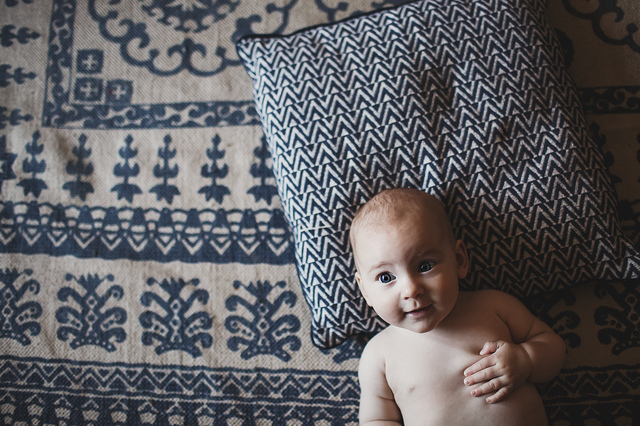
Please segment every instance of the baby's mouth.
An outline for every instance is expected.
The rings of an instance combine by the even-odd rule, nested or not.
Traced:
[[[420,317],[425,315],[429,312],[432,307],[432,305],[428,305],[428,306],[421,307],[407,312],[406,313],[407,316],[416,317]]]

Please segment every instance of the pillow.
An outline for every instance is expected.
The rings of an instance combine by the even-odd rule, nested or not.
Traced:
[[[375,332],[386,326],[365,303],[354,281],[354,263],[348,244],[349,223],[359,207],[380,190],[391,187],[416,187],[435,195],[446,204],[456,235],[466,242],[472,270],[461,284],[463,289],[495,288],[520,296],[560,289],[588,280],[637,278],[640,270],[640,253],[621,232],[616,213],[617,200],[601,152],[589,137],[576,88],[563,67],[562,52],[546,20],[544,0],[422,0],[329,25],[306,29],[287,36],[251,36],[238,41],[238,53],[252,79],[256,106],[268,142],[283,209],[293,231],[298,272],[305,297],[312,310],[312,335],[315,345],[332,348],[354,333]]]

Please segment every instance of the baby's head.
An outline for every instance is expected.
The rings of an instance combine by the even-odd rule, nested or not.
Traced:
[[[424,217],[428,214],[435,220],[427,225],[440,227],[444,232],[444,236],[450,244],[454,244],[455,238],[444,205],[436,198],[421,190],[409,188],[396,188],[384,190],[377,194],[359,209],[352,222],[349,236],[352,249],[355,255],[358,232],[365,228],[392,225],[407,219],[410,215]]]
[[[456,302],[458,293],[458,280],[466,275],[468,268],[468,258],[464,244],[455,238],[443,204],[431,195],[416,189],[392,189],[383,191],[375,196],[360,209],[353,220],[350,233],[350,240],[356,265],[356,280],[368,304],[389,324],[419,332],[431,331],[449,314]]]

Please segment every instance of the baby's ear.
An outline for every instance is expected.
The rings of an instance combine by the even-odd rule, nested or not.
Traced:
[[[458,266],[458,278],[461,279],[465,278],[468,272],[469,268],[469,260],[467,251],[466,246],[462,240],[457,240],[455,248],[456,259]]]
[[[356,281],[360,291],[363,296],[367,302],[368,306],[372,306],[371,305],[368,301],[368,296],[361,279],[360,273],[356,271],[355,276]]]

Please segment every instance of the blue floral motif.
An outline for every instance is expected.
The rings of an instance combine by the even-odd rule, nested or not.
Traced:
[[[13,164],[17,156],[18,155],[6,151],[6,138],[3,134],[0,138],[0,191],[1,193],[4,181],[9,180],[15,179],[17,177],[13,171]]]
[[[33,72],[25,73],[22,67],[16,68],[15,71],[11,72],[11,65],[6,64],[2,64],[0,67],[0,87],[8,87],[12,79],[18,85],[25,83],[27,79],[33,80],[37,75]]]
[[[129,203],[133,202],[133,197],[137,194],[143,193],[139,186],[130,182],[129,180],[139,175],[140,169],[138,162],[132,164],[129,162],[139,154],[137,149],[132,148],[133,137],[129,134],[125,139],[125,146],[119,149],[119,155],[124,161],[124,163],[120,163],[115,165],[113,172],[115,176],[123,178],[123,182],[115,185],[111,189],[112,192],[116,192],[119,199],[125,198]]]
[[[2,283],[0,290],[0,338],[8,338],[13,339],[25,346],[30,344],[31,340],[27,333],[34,337],[40,333],[41,329],[40,325],[35,321],[42,315],[42,309],[40,303],[33,301],[21,302],[27,293],[35,295],[39,293],[40,285],[35,279],[29,279],[17,288],[15,284],[22,275],[31,276],[33,271],[29,269],[19,272],[15,269],[8,269],[0,270],[0,283]]]
[[[192,32],[196,33],[210,28],[211,24],[219,21],[223,19],[229,14],[234,12],[240,1],[224,0],[199,0],[187,2],[175,0],[150,0],[143,3],[142,9],[154,18],[159,16],[158,21],[168,26],[175,26],[175,30],[187,33]]]
[[[59,121],[62,114],[60,110],[63,105],[68,105],[70,94],[71,68],[74,56],[72,51],[74,31],[75,4],[69,4],[54,0],[48,42],[49,46],[46,71],[47,83],[51,85],[53,90],[51,96],[45,100],[44,107],[43,126],[51,127],[53,123]]]
[[[235,56],[234,44],[241,36],[256,32],[250,27],[255,23],[263,21],[262,14],[254,14],[247,17],[236,18],[235,30],[227,42],[227,46],[209,44],[209,40],[215,37],[196,37],[211,29],[212,25],[225,19],[234,11],[240,2],[236,0],[197,0],[189,2],[174,0],[145,0],[142,8],[147,14],[147,19],[129,16],[127,8],[121,6],[127,3],[117,0],[98,4],[98,0],[90,0],[88,5],[89,13],[98,24],[103,38],[120,46],[120,54],[125,61],[134,66],[146,68],[151,73],[161,76],[172,76],[184,71],[200,77],[208,77],[221,73],[229,67],[239,66],[240,62]],[[288,25],[291,9],[296,5],[298,0],[289,0],[285,5],[278,5],[274,2],[264,2],[264,14],[279,14],[279,18],[273,18],[273,22],[282,22],[279,26],[273,29],[273,33],[282,33]],[[166,37],[163,41],[153,38],[153,25],[158,22],[162,25],[171,26],[182,35],[174,38]]]
[[[266,281],[258,281],[245,286],[240,281],[235,281],[233,285],[236,289],[243,287],[255,298],[253,304],[237,295],[230,296],[226,301],[226,306],[228,310],[233,312],[238,310],[240,306],[244,307],[253,318],[251,320],[239,315],[233,315],[228,317],[225,322],[226,329],[233,334],[240,334],[227,340],[227,346],[233,351],[239,351],[241,346],[245,347],[241,354],[242,359],[249,359],[258,355],[272,355],[286,362],[291,361],[291,354],[284,348],[288,347],[290,351],[298,351],[301,347],[301,340],[294,334],[300,330],[300,321],[295,315],[283,315],[278,318],[274,318],[283,305],[294,307],[298,297],[291,291],[283,291],[273,303],[269,299],[270,294],[276,287],[285,288],[287,283],[280,281],[273,285]]]
[[[153,311],[145,311],[140,315],[139,320],[143,328],[149,330],[142,333],[142,344],[149,346],[153,345],[155,340],[161,343],[154,349],[158,355],[171,350],[178,350],[186,352],[195,357],[201,356],[202,352],[198,345],[205,349],[212,346],[213,340],[210,334],[204,331],[211,329],[213,321],[210,315],[203,311],[192,313],[194,305],[196,301],[204,305],[208,302],[209,296],[207,291],[200,289],[191,292],[185,300],[180,294],[188,288],[197,286],[199,282],[198,278],[188,282],[181,279],[168,278],[160,282],[150,277],[146,283],[150,286],[157,284],[169,295],[166,299],[153,292],[145,292],[141,297],[142,306],[149,307],[155,303],[165,312],[161,315]]]
[[[273,22],[282,22],[278,27],[271,30],[272,33],[277,34],[283,33],[289,24],[290,12],[299,0],[289,0],[287,3],[278,5],[273,2],[267,2],[265,6],[265,12],[270,15],[276,13],[280,15],[278,18],[273,18]],[[234,43],[238,41],[243,36],[256,33],[256,31],[251,28],[252,24],[262,22],[262,15],[255,14],[247,17],[239,18],[236,22],[236,31],[233,33],[231,38]]]
[[[77,52],[74,47],[77,8],[75,0],[55,0],[53,4],[48,42],[49,46],[46,75],[47,84],[50,89],[45,94],[42,124],[47,127],[68,128],[125,128],[129,129],[152,128],[193,128],[250,125],[258,125],[259,121],[253,100],[229,100],[174,102],[170,103],[130,104],[134,82],[127,80],[108,80],[105,92],[105,104],[74,103],[71,98],[73,93],[73,65]],[[140,36],[150,43],[151,39],[145,34],[136,34],[134,30],[130,38],[125,37],[119,40],[123,44],[141,42]],[[232,37],[234,41],[246,32],[244,28]],[[0,128],[4,127],[2,112],[0,108]],[[165,47],[156,48],[158,54],[165,51]],[[145,52],[155,48],[150,45],[146,45]],[[174,52],[171,59],[175,59],[180,52]],[[153,71],[155,67],[152,60],[149,65]],[[14,119],[18,118],[20,111],[16,111]],[[126,46],[122,45],[121,51],[127,51]],[[161,61],[159,57],[153,55],[154,60]],[[215,65],[213,61],[203,61]],[[160,45],[165,41],[159,40]],[[108,3],[115,6],[115,2]]]
[[[358,10],[349,10],[350,4],[346,1],[339,1],[315,0],[315,3],[318,9],[326,14],[328,22],[335,22],[341,19],[362,15],[366,11]],[[371,2],[371,8],[374,9],[393,7],[406,3],[412,0],[383,0],[379,2]]]
[[[84,289],[84,295],[70,287],[62,287],[58,293],[58,299],[63,302],[75,302],[78,308],[68,305],[60,307],[56,312],[56,319],[62,326],[58,328],[57,337],[63,341],[70,340],[70,345],[72,349],[87,345],[93,345],[101,347],[110,352],[116,351],[116,347],[112,341],[119,343],[124,341],[127,335],[124,329],[116,326],[126,323],[127,316],[126,311],[120,307],[105,308],[110,299],[121,300],[124,294],[122,287],[118,285],[111,286],[102,294],[97,293],[98,287],[105,281],[114,281],[112,274],[101,279],[97,274],[89,274],[85,276],[76,277],[71,274],[66,274],[65,281],[74,281]]]
[[[22,122],[28,122],[34,119],[30,114],[25,114],[23,115],[20,109],[15,109],[10,111],[5,107],[0,105],[0,129],[4,129],[7,123],[13,126],[17,126]]]
[[[567,11],[577,17],[591,21],[593,31],[595,35],[605,42],[614,45],[623,46],[627,46],[637,53],[640,53],[640,44],[637,37],[639,28],[636,23],[625,20],[625,12],[618,4],[618,0],[596,0],[591,3],[587,11],[580,10],[572,5],[570,0],[562,0],[563,5]],[[612,21],[616,25],[611,25]],[[604,17],[613,17],[608,19]]]
[[[88,6],[91,17],[98,23],[102,37],[108,41],[119,44],[122,58],[131,65],[145,68],[154,75],[165,76],[175,75],[185,70],[194,75],[204,77],[216,75],[230,66],[240,65],[239,59],[229,59],[226,48],[219,46],[211,51],[203,44],[190,37],[175,37],[175,44],[171,44],[173,39],[158,40],[158,45],[149,32],[150,22],[140,22],[132,16],[125,16],[127,10],[120,6],[125,3],[119,0],[97,4],[97,0],[90,0]],[[175,21],[179,22],[175,29],[186,35],[190,32],[199,33],[209,28],[208,20],[222,20],[227,15],[221,11],[230,6],[235,9],[235,3],[231,1],[219,0],[213,4],[210,0],[191,4],[190,8],[178,2],[155,0],[150,4],[142,7],[155,20],[157,15],[162,15],[158,20],[164,25],[172,25]],[[202,64],[213,65],[209,68],[202,68]],[[180,59],[177,64],[174,58]],[[168,62],[165,58],[172,58]]]
[[[5,5],[6,3],[7,7],[13,7],[17,6],[20,2],[20,0],[5,0]],[[23,3],[28,4],[32,3],[35,0],[22,0]]]
[[[176,150],[169,147],[173,139],[167,134],[164,139],[164,147],[158,149],[158,156],[161,162],[154,167],[153,172],[155,177],[162,179],[162,183],[157,185],[150,189],[150,192],[155,193],[158,201],[165,199],[170,205],[173,201],[174,196],[181,194],[177,187],[168,183],[169,179],[175,178],[179,172],[178,164],[170,165],[170,160],[176,156]]]
[[[214,199],[221,204],[225,196],[230,194],[229,190],[226,186],[217,184],[217,179],[221,179],[227,176],[228,172],[228,165],[225,164],[221,166],[217,165],[217,161],[222,159],[225,154],[224,150],[218,149],[222,139],[217,134],[212,140],[213,147],[206,150],[206,155],[211,161],[210,165],[204,164],[201,169],[201,176],[207,178],[211,178],[211,184],[202,188],[197,192],[204,194],[207,201]]]
[[[22,169],[24,173],[32,175],[30,176],[32,177],[23,179],[17,184],[22,187],[23,187],[24,195],[33,194],[36,198],[40,196],[41,191],[48,188],[45,182],[36,176],[45,172],[46,168],[46,164],[45,160],[38,160],[37,156],[41,155],[44,149],[44,144],[38,144],[41,135],[39,131],[35,131],[32,135],[32,142],[26,144],[25,149],[30,158],[25,158],[23,161]]]
[[[95,192],[91,183],[82,180],[83,178],[91,175],[94,169],[92,162],[85,162],[91,155],[91,149],[86,147],[87,137],[83,133],[79,138],[79,146],[72,148],[72,154],[76,157],[77,161],[69,161],[66,166],[66,172],[70,175],[75,176],[75,180],[66,182],[62,187],[70,192],[71,197],[79,197],[82,201],[86,200],[87,194]]]
[[[326,13],[328,18],[329,22],[334,22],[336,19],[336,14],[339,12],[345,12],[348,8],[348,3],[343,1],[338,2],[336,6],[329,6],[325,4],[323,0],[315,0],[316,5],[318,9]]]
[[[7,47],[12,46],[14,41],[16,41],[21,44],[25,44],[29,42],[29,40],[35,40],[41,35],[29,29],[24,27],[15,32],[16,27],[12,25],[4,25],[0,30],[0,46]]]
[[[640,347],[640,327],[638,323],[640,316],[640,293],[635,282],[628,282],[621,286],[615,286],[608,283],[601,283],[595,286],[595,294],[600,300],[610,296],[617,306],[609,303],[599,307],[595,310],[594,317],[596,324],[603,326],[598,332],[598,340],[604,345],[614,343],[611,349],[612,354],[617,355],[628,349]]]
[[[255,148],[254,153],[259,162],[251,165],[250,172],[251,176],[259,180],[260,184],[250,188],[247,192],[253,195],[256,202],[263,200],[270,205],[272,201],[272,198],[278,194],[271,165],[271,156],[267,147],[266,138],[262,135],[260,147]]]

